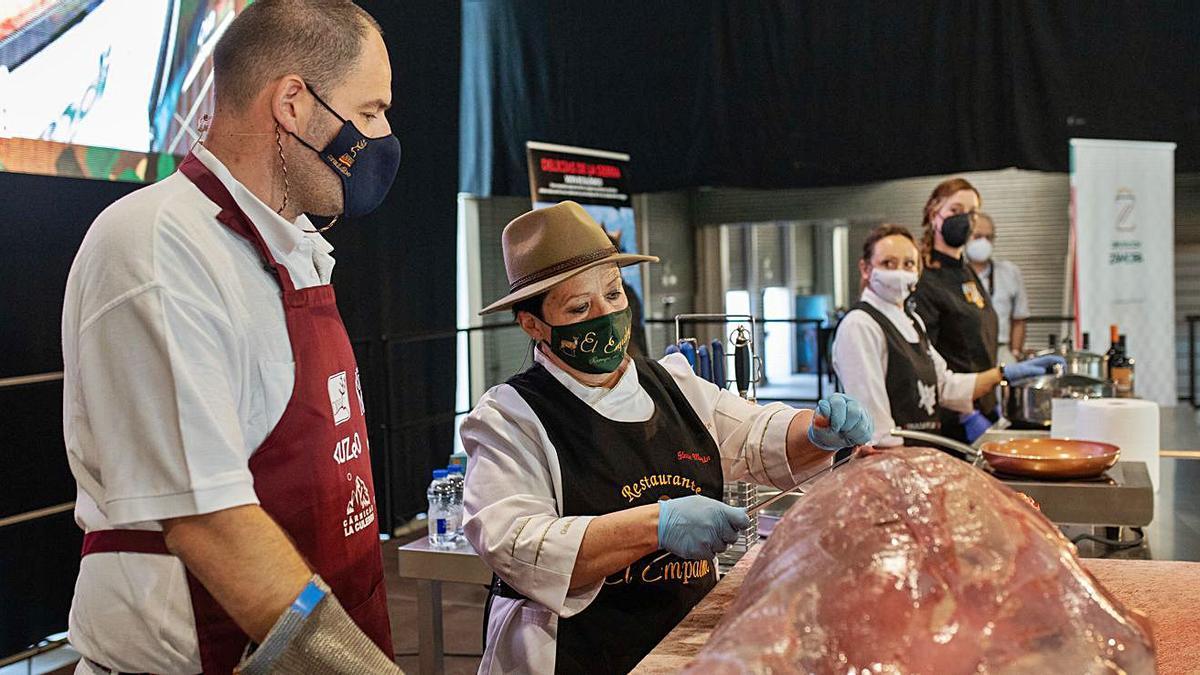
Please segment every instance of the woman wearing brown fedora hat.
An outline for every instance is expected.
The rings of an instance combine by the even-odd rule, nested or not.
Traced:
[[[622,288],[620,267],[658,258],[619,253],[600,227],[578,204],[566,202],[519,216],[504,229],[503,250],[511,293],[484,309],[484,313],[510,309],[536,346],[533,367],[488,391],[462,425],[461,435],[470,460],[465,492],[465,535],[496,575],[481,673],[626,673],[635,666],[716,583],[713,559],[749,524],[745,512],[720,502],[723,482],[744,479],[785,489],[830,464],[834,451],[868,442],[874,428],[858,402],[839,394],[819,403],[821,426],[813,425],[815,413],[778,404],[757,406],[698,377],[680,354],[656,362],[626,355],[631,315]]]

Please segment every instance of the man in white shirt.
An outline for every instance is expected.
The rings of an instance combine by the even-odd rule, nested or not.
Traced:
[[[231,22],[215,49],[216,115],[210,134],[172,176],[116,202],[97,218],[81,246],[68,280],[63,316],[64,428],[69,463],[78,484],[76,520],[87,534],[70,619],[70,642],[84,657],[76,672],[197,673],[243,671],[393,672],[359,374],[328,284],[334,263],[330,247],[304,214],[356,216],[374,209],[394,180],[400,149],[383,114],[390,102],[390,68],[378,24],[349,0],[259,0]]]
[[[965,248],[966,255],[972,267],[988,290],[998,317],[998,347],[997,364],[1015,363],[1023,357],[1026,332],[1026,321],[1030,315],[1027,292],[1021,271],[1015,263],[1007,260],[993,259],[992,255],[996,234],[995,223],[989,215],[978,211],[972,236]]]

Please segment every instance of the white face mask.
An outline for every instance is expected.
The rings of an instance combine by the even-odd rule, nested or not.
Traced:
[[[872,291],[886,301],[898,305],[903,304],[912,291],[918,280],[918,276],[914,271],[900,270],[890,270],[873,268],[869,278],[869,286]]]
[[[991,241],[985,238],[973,239],[967,243],[965,250],[966,254],[970,261],[977,263],[983,263],[990,259],[993,249],[993,245]]]

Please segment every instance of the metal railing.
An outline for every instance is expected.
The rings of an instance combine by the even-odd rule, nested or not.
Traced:
[[[0,518],[0,528],[14,525],[56,515],[74,508],[74,502],[72,501],[15,514]],[[41,385],[62,382],[64,375],[62,371],[0,378],[0,390]]]
[[[470,412],[473,405],[462,408],[454,406],[420,415],[411,415],[395,408],[397,385],[394,375],[397,367],[397,351],[438,342],[449,342],[448,350],[457,354],[459,337],[521,330],[515,321],[467,327],[385,334],[377,337],[361,337],[350,340],[364,362],[362,369],[374,383],[369,403],[377,421],[372,426],[385,447],[380,462],[384,474],[382,482],[383,521],[388,532],[396,526],[393,489],[395,476],[394,434],[426,430],[449,423]],[[836,374],[832,371],[830,348],[834,329],[829,322],[818,319],[767,319],[755,317],[757,332],[754,338],[765,367],[769,356],[763,348],[770,326],[789,325],[797,329],[809,325],[816,329],[815,357],[808,372],[816,377],[816,396],[791,396],[781,399],[798,403],[814,403],[836,386]],[[673,318],[649,318],[644,321],[650,356],[662,355],[664,347],[675,340]],[[1,518],[0,527],[52,516],[74,507],[73,501]],[[62,371],[0,379],[0,388],[31,386],[62,381]],[[1200,316],[1189,316],[1189,396],[1179,398],[1197,405],[1195,393],[1195,332]],[[521,340],[522,355],[486,353],[496,351],[496,345],[484,344],[485,356],[512,364],[527,362],[528,343]],[[1075,321],[1072,316],[1038,316],[1027,319],[1030,324],[1062,324],[1068,331]],[[489,386],[506,380],[504,368],[484,363],[483,370],[494,372],[484,384]],[[476,368],[467,367],[465,386],[473,399],[476,388]],[[685,324],[723,326],[727,321],[720,319],[688,319]],[[466,339],[466,358],[471,364],[477,356],[472,340]],[[726,338],[720,329],[702,335],[705,343],[715,337]],[[453,446],[453,439],[449,439],[447,447]]]
[[[827,386],[832,387],[834,379],[829,350],[834,330],[827,320],[819,319],[798,319],[794,318],[768,319],[754,316],[755,332],[754,339],[757,353],[762,362],[763,371],[766,372],[770,357],[765,348],[770,326],[789,325],[797,329],[811,325],[815,330],[815,356],[811,364],[811,369],[793,370],[793,374],[807,374],[816,377],[816,396],[793,395],[778,398],[772,394],[787,393],[777,388],[773,389],[769,379],[765,384],[767,395],[764,400],[781,400],[799,403],[815,403],[824,397]],[[652,358],[661,354],[666,345],[674,342],[676,320],[652,318],[644,320],[648,330],[658,327],[666,328],[666,335],[661,338],[661,346],[657,340],[648,339]],[[715,318],[690,318],[680,320],[681,326],[745,324],[750,322]],[[702,345],[714,339],[729,340],[722,329],[688,336],[697,337]],[[799,348],[798,340],[792,343],[792,358],[798,361],[796,352]],[[727,350],[726,357],[732,357],[732,350]],[[793,334],[794,339],[804,337]]]
[[[48,639],[41,641],[36,645],[17,653],[1,658],[0,659],[0,668],[5,668],[24,661],[30,661],[29,669],[32,673],[32,659],[43,654],[56,650],[69,644],[67,638],[58,638],[53,640]]]
[[[50,517],[73,510],[76,503],[70,501],[14,514],[0,518],[0,529]],[[67,645],[66,638],[42,640],[24,650],[14,654],[0,656],[0,669],[30,660],[40,655]],[[4,390],[60,383],[63,379],[63,372],[58,371],[3,378],[0,378],[0,390]],[[71,583],[71,579],[64,582]]]

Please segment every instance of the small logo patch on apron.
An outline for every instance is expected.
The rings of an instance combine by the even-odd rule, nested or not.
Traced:
[[[968,302],[975,305],[980,309],[984,308],[986,304],[983,296],[974,281],[969,281],[962,284],[963,295]]]

